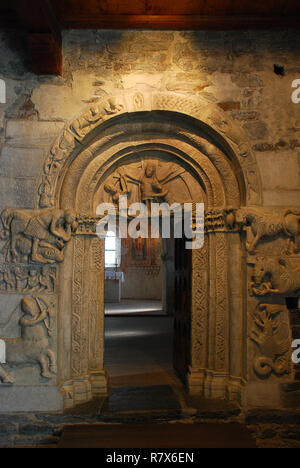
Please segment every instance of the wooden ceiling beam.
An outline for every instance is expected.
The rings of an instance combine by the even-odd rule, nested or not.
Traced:
[[[299,23],[299,16],[237,16],[213,16],[191,15],[112,15],[108,14],[106,15],[100,15],[86,16],[82,15],[79,17],[67,15],[61,18],[61,24],[63,28],[68,29],[145,29],[188,30],[224,30],[255,29],[268,29],[284,27],[298,27]]]
[[[39,75],[47,74],[62,75],[62,42],[60,26],[56,18],[49,0],[14,0],[14,4],[16,11],[23,26],[27,32],[27,39],[29,51],[31,55],[33,63],[33,71]]]

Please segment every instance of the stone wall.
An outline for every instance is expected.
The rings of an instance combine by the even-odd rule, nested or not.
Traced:
[[[66,31],[63,40],[63,56],[64,64],[62,77],[35,76],[31,73],[22,35],[2,32],[0,36],[0,77],[6,81],[7,99],[5,104],[0,104],[0,210],[7,208],[37,209],[39,189],[45,161],[53,144],[66,126],[84,112],[107,96],[127,92],[132,95],[137,110],[142,93],[168,92],[197,99],[197,112],[211,104],[220,109],[244,132],[258,164],[262,186],[262,204],[268,207],[300,207],[300,106],[291,101],[292,81],[300,77],[299,55],[300,35],[295,30],[271,32],[228,32]],[[229,235],[233,239],[228,250],[226,234],[213,232],[219,228],[218,213],[214,213],[215,219],[209,249],[211,271],[216,273],[217,294],[212,281],[202,292],[195,278],[194,283],[199,303],[195,304],[194,311],[200,314],[205,298],[214,298],[216,305],[212,302],[210,312],[218,311],[218,323],[209,347],[222,340],[219,351],[224,362],[214,364],[220,378],[228,371],[223,352],[225,342],[228,359],[229,325],[233,328],[232,342],[242,335],[245,340],[252,326],[251,315],[257,304],[257,298],[250,297],[247,329],[242,316],[246,309],[246,282],[242,283],[247,260],[236,231]],[[75,332],[69,349],[75,350],[82,333],[88,333],[85,322],[78,319],[80,313],[87,310],[84,300],[90,296],[88,288],[82,289],[84,275],[90,270],[89,238],[82,241],[77,238],[74,266],[71,262],[60,272],[65,284],[52,293],[60,296],[59,308],[66,313],[57,318],[60,323],[65,320],[60,343],[71,342],[70,328]],[[17,286],[1,293],[1,310],[6,311],[0,323],[0,336],[5,338],[19,336],[20,300],[22,296]],[[34,409],[29,399],[25,410],[60,410],[62,403],[55,385],[62,383],[53,379],[48,386],[37,385],[40,378],[36,366],[34,385],[40,389],[53,390],[52,403],[42,394],[37,398],[46,404]],[[255,383],[247,391],[255,398],[258,388],[252,364],[257,348],[253,345],[247,357],[249,363],[241,362],[232,366],[240,369],[232,375],[247,376]],[[258,384],[264,387],[262,406],[268,401],[276,406],[279,400],[274,388],[261,379]],[[72,308],[67,294],[63,295],[63,287],[68,287],[72,281],[77,307],[71,321],[68,314]],[[254,187],[259,175],[252,172],[251,165],[246,168],[248,189]],[[273,243],[261,246],[260,254],[274,255]],[[228,272],[228,257],[230,252],[244,262],[232,264]],[[224,293],[224,283],[231,274],[235,286]],[[78,394],[91,395],[89,383],[82,389],[79,383]],[[284,76],[274,73],[274,64],[284,66]],[[223,319],[225,315],[233,310],[232,303],[235,308],[235,320]],[[275,241],[279,253],[284,240],[279,236]],[[14,405],[24,390],[17,387]],[[103,268],[100,258],[99,265],[94,266],[95,274]],[[22,381],[26,387],[31,381],[31,374]],[[78,352],[85,351],[85,337]],[[4,391],[9,399],[12,394],[8,387]],[[97,302],[97,291],[93,291],[92,299]],[[242,353],[243,342],[238,342],[238,350]],[[278,382],[277,376],[271,375],[271,382]],[[97,339],[94,341],[95,351],[99,352]],[[173,100],[172,113],[179,98]],[[224,232],[229,229],[222,220]],[[198,269],[205,260],[199,259]],[[201,336],[196,344],[203,345]],[[71,361],[70,356],[66,353],[65,360]],[[164,130],[170,124],[164,121]],[[69,386],[65,391],[67,396],[70,392]],[[65,380],[73,377],[67,373]],[[87,360],[84,369],[89,370]],[[232,360],[236,357],[232,349]]]
[[[117,93],[121,90],[166,90],[199,97],[208,103],[215,103],[228,113],[246,132],[255,152],[263,181],[263,201],[265,205],[299,205],[299,106],[291,101],[291,82],[300,77],[299,58],[300,35],[294,30],[280,31],[266,32],[168,32],[130,31],[68,31],[64,33],[63,46],[63,77],[38,77],[30,73],[23,39],[19,34],[1,32],[0,51],[1,56],[0,77],[5,79],[7,87],[7,104],[0,104],[1,150],[1,171],[0,175],[1,207],[14,206],[29,208],[33,206],[37,180],[49,146],[62,127],[64,122],[72,119],[84,109],[107,94]],[[285,76],[274,74],[274,63],[284,66]]]

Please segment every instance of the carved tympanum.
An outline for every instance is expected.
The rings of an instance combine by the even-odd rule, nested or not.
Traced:
[[[256,257],[256,261],[253,268],[249,285],[250,293],[259,296],[263,296],[271,294],[283,294],[287,295],[300,291],[300,266],[298,258],[266,257]]]
[[[126,195],[129,203],[142,202],[149,208],[151,203],[156,203],[166,202],[170,204],[175,202],[180,203],[196,201],[202,201],[202,191],[199,183],[194,176],[177,163],[172,161],[165,161],[159,158],[152,157],[154,159],[143,159],[138,162],[132,162],[120,165],[111,174],[106,177],[102,186],[100,187],[97,198],[99,202],[111,202],[118,204],[119,200],[122,195]]]
[[[72,232],[77,229],[76,215],[70,210],[64,210],[54,209],[32,211],[30,210],[11,210],[7,209],[3,211],[0,218],[2,223],[2,229],[0,232],[0,237],[7,240],[7,251],[6,260],[16,263],[51,263],[62,262],[64,258],[64,247],[70,241]]]
[[[257,346],[259,350],[259,355],[254,358],[254,369],[257,375],[261,377],[267,377],[273,372],[278,375],[281,375],[288,372],[289,368],[289,357],[288,353],[291,345],[289,330],[289,325],[284,316],[285,309],[284,306],[275,304],[259,304],[255,310],[253,317],[254,326],[250,333],[250,338]]]
[[[49,338],[53,334],[55,310],[52,303],[48,303],[42,298],[29,296],[22,299],[20,304],[22,313],[23,314],[19,321],[21,329],[21,337],[17,338],[2,339],[6,344],[6,363],[10,366],[21,364],[39,363],[42,377],[49,379],[56,373],[56,360],[54,352],[50,349]],[[0,365],[0,379],[4,383],[14,383],[14,379],[10,373],[5,369],[5,365]]]
[[[299,253],[300,216],[300,212],[287,210],[282,213],[274,212],[263,208],[255,207],[244,207],[236,210],[236,221],[241,225],[250,226],[253,236],[252,242],[245,244],[249,253],[254,253],[257,245],[261,240],[263,238],[274,238],[277,234],[282,234],[288,237],[288,245],[286,253],[291,254]]]

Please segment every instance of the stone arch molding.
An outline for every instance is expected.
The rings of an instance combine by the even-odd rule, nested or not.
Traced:
[[[173,153],[178,160],[184,159],[192,166],[206,186],[208,206],[217,207],[248,205],[261,205],[262,199],[260,178],[254,155],[243,131],[218,106],[204,103],[201,99],[168,92],[125,92],[115,96],[108,96],[79,115],[66,126],[53,145],[45,162],[42,179],[39,187],[37,204],[39,208],[61,207],[66,208],[71,207],[83,213],[89,213],[92,209],[81,197],[84,181],[89,191],[88,197],[92,197],[91,190],[96,181],[111,164],[114,156],[118,159],[129,152],[136,153],[141,147],[155,150],[163,144],[163,150],[169,154]],[[140,116],[153,115],[152,125],[150,120]],[[197,131],[193,131],[189,125],[197,127]],[[158,116],[166,116],[160,122]],[[155,133],[157,142],[152,138]],[[131,122],[131,116],[136,116]],[[126,152],[127,147],[132,148]],[[114,131],[109,130],[114,126]]]

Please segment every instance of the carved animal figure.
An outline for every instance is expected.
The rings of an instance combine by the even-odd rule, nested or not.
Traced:
[[[117,103],[114,97],[110,97],[106,102],[99,105],[92,106],[86,113],[73,122],[71,128],[79,138],[83,138],[89,131],[90,126],[98,122],[103,120],[106,115],[116,114],[118,112],[123,108],[123,105]]]
[[[283,306],[275,304],[260,304],[254,314],[253,319],[255,327],[250,333],[250,337],[257,345],[260,351],[261,355],[254,359],[254,369],[257,374],[263,377],[269,376],[273,370],[277,375],[281,375],[288,371],[288,352],[290,348],[289,326],[287,322],[282,319]]]
[[[298,242],[299,244],[300,224],[300,212],[295,212],[288,210],[282,214],[274,213],[274,214],[264,209],[255,207],[243,207],[236,211],[236,220],[240,225],[250,226],[253,236],[253,240],[245,246],[250,253],[253,253],[259,241],[264,237],[272,237],[279,234],[285,234],[289,239],[287,253],[291,254],[299,252]]]
[[[64,258],[63,249],[65,245],[71,238],[71,234],[77,228],[76,215],[70,210],[65,210],[53,209],[33,211],[27,210],[6,210],[1,213],[1,220],[3,228],[0,234],[1,238],[9,240],[9,251],[12,261],[17,262],[27,262],[30,257],[31,262],[48,263],[62,262]]]
[[[20,364],[24,364],[39,363],[42,377],[49,379],[56,373],[56,361],[54,353],[49,347],[49,337],[52,333],[53,321],[53,311],[51,306],[45,304],[42,299],[30,297],[24,297],[21,302],[21,308],[23,315],[20,319],[19,323],[21,327],[21,338],[2,338],[6,345],[6,361],[8,365],[12,366]],[[14,383],[14,378],[7,371],[2,364],[0,367],[0,379],[5,383]]]
[[[294,262],[290,259],[265,257],[257,257],[253,269],[249,286],[252,293],[259,296],[262,296],[270,294],[289,294],[297,292],[300,288],[300,265]]]

